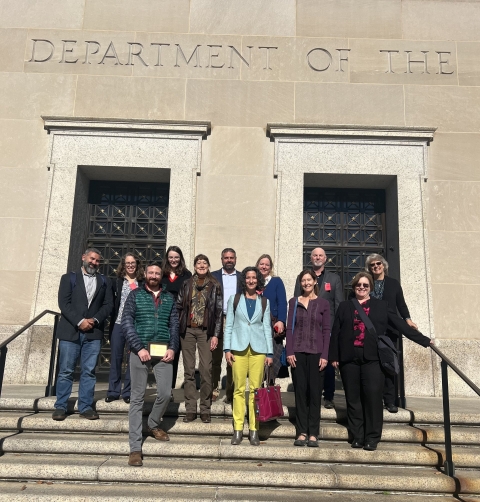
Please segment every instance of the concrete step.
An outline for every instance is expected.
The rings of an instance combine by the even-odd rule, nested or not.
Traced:
[[[284,488],[294,489],[300,486],[312,489],[370,491],[389,491],[452,494],[457,492],[457,484],[460,488],[460,493],[471,494],[480,494],[480,475],[478,471],[457,470],[456,480],[448,477],[433,468],[407,467],[378,467],[363,465],[337,465],[302,463],[283,464],[276,462],[210,460],[194,459],[146,458],[142,468],[128,467],[126,458],[105,456],[5,454],[0,463],[0,479],[33,480],[57,480],[112,483],[134,483],[200,485],[223,486]]]
[[[244,459],[273,462],[346,463],[354,464],[405,465],[431,467],[442,467],[445,460],[444,449],[435,445],[401,444],[381,442],[376,452],[366,452],[361,449],[352,449],[347,442],[320,441],[320,448],[306,448],[293,447],[293,439],[271,439],[262,442],[259,448],[251,447],[246,439],[240,446],[230,445],[230,438],[189,436],[175,435],[170,442],[160,442],[151,437],[147,437],[143,445],[143,455],[150,457],[205,458],[217,460],[224,459]],[[85,454],[129,456],[128,434],[89,434],[71,433],[67,435],[37,432],[24,432],[19,434],[0,433],[0,453],[64,454]],[[453,459],[456,467],[473,468],[480,468],[480,447],[453,447]]]
[[[134,501],[147,502],[171,501],[180,502],[212,502],[216,501],[261,502],[331,502],[335,500],[346,502],[458,502],[458,498],[440,495],[395,493],[358,493],[347,491],[312,490],[304,488],[298,489],[290,489],[280,488],[274,489],[264,488],[260,490],[256,489],[216,486],[162,486],[161,490],[155,485],[135,485],[133,499],[132,494],[132,485],[70,483],[48,482],[22,482],[2,481],[0,485],[0,501],[11,502],[23,501],[56,502],[67,500],[71,502],[130,502]],[[462,502],[479,502],[480,498],[462,496]]]
[[[117,433],[128,432],[128,417],[123,415],[103,415],[100,420],[90,421],[83,418],[76,414],[68,416],[66,420],[61,422],[53,421],[50,413],[38,413],[0,412],[0,430],[7,431],[52,431],[75,432],[104,433]],[[384,425],[382,442],[421,443],[430,443],[435,444],[444,443],[444,427],[427,425],[423,426],[413,426],[388,423]],[[210,436],[232,436],[232,422],[230,417],[218,418],[212,418],[211,424],[204,424],[199,420],[189,423],[183,423],[182,418],[166,417],[164,421],[164,429],[171,434]],[[260,433],[261,438],[293,438],[295,434],[295,427],[289,420],[280,420],[261,424]],[[452,431],[452,443],[460,445],[480,445],[480,427],[473,427],[453,426]],[[331,422],[321,422],[319,438],[324,440],[343,441],[348,439],[347,429],[344,425]],[[246,423],[245,432],[249,429]]]

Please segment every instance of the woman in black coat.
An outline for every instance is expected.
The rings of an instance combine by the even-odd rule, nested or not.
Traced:
[[[411,320],[410,313],[405,301],[403,291],[399,282],[395,279],[388,276],[388,263],[385,258],[378,254],[372,254],[367,257],[365,265],[365,270],[373,276],[374,284],[371,296],[381,300],[387,301],[389,308],[400,315],[410,327],[416,330],[418,329],[417,325]],[[399,412],[395,402],[396,398],[395,379],[394,375],[386,374],[383,395],[384,407],[391,413]],[[388,329],[387,334],[395,346],[398,339],[398,333]]]
[[[333,366],[340,369],[347,405],[347,418],[349,432],[353,439],[352,448],[363,448],[369,451],[375,450],[381,438],[383,423],[383,414],[382,397],[385,377],[378,358],[377,336],[386,332],[389,322],[419,344],[426,347],[430,345],[430,339],[410,327],[397,315],[389,309],[387,302],[370,296],[373,286],[373,280],[369,273],[359,272],[352,281],[352,288],[358,301],[375,328],[375,333],[369,332],[360,317],[353,302],[349,300],[340,303],[332,330],[329,354]]]
[[[144,275],[144,271],[139,258],[131,253],[127,253],[122,259],[117,269],[117,279],[112,283],[114,298],[114,308],[111,319],[110,328],[110,342],[111,354],[110,361],[109,386],[105,400],[107,403],[119,399],[121,393],[125,403],[130,403],[130,372],[128,360],[123,383],[123,390],[121,390],[121,374],[124,350],[126,343],[126,339],[121,328],[121,324],[123,309],[126,299],[131,291],[143,285]]]

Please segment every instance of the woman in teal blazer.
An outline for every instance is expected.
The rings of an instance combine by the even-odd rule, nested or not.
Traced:
[[[258,433],[258,423],[255,414],[253,389],[261,387],[265,365],[271,366],[273,354],[270,308],[268,300],[260,296],[257,292],[263,290],[263,279],[258,269],[254,267],[247,267],[242,272],[241,277],[242,293],[231,297],[228,301],[226,323],[224,335],[224,350],[227,363],[232,367],[234,387],[233,404],[233,411],[234,433],[230,444],[237,445],[242,441],[245,413],[245,395],[247,374],[249,381],[249,434],[250,444],[256,446],[260,444]]]

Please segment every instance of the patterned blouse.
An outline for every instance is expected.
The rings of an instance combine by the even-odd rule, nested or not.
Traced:
[[[125,302],[130,292],[138,287],[138,283],[136,279],[135,279],[134,283],[130,284],[128,280],[125,277],[122,287],[120,303],[117,316],[115,323],[117,324],[121,324],[122,317],[124,308]]]
[[[371,293],[371,296],[382,301],[384,292],[385,282],[384,280],[375,280],[374,283],[374,289]]]
[[[365,330],[366,331],[365,325],[361,319],[357,310],[355,308],[354,315],[354,331],[355,335],[354,346],[357,347],[364,347]],[[361,304],[366,315],[368,316],[370,310],[369,301],[368,299],[365,303]]]
[[[207,287],[210,282],[208,278],[204,279],[200,279],[195,274],[193,278],[192,297],[191,302],[190,321],[191,325],[202,326],[203,324],[206,304],[208,296],[209,288]]]

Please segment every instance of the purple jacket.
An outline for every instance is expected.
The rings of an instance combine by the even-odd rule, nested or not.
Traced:
[[[314,300],[310,300],[308,308],[306,313],[309,317],[311,327],[313,327],[316,343],[317,353],[321,353],[324,359],[328,359],[330,339],[330,305],[328,301],[320,297]],[[294,355],[294,340],[297,336],[299,328],[298,323],[298,311],[296,322],[297,325],[292,335],[293,321],[293,316],[295,308],[296,299],[295,297],[289,300],[289,307],[286,334],[286,348],[287,356]]]

